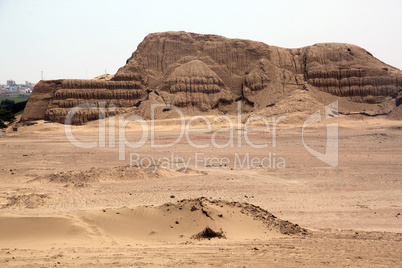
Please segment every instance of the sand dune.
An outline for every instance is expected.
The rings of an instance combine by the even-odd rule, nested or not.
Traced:
[[[110,236],[121,239],[134,240],[153,240],[166,239],[173,240],[190,238],[208,227],[215,231],[223,233],[227,239],[244,239],[248,240],[261,239],[266,239],[274,237],[279,237],[285,234],[307,233],[307,231],[293,224],[278,219],[268,212],[262,209],[249,204],[231,203],[223,201],[213,201],[203,198],[191,200],[183,200],[173,204],[169,203],[156,207],[146,207],[115,209],[109,209],[98,212],[84,212],[79,214],[84,221],[89,224],[94,223]]]
[[[41,245],[68,244],[80,242],[90,242],[94,240],[107,240],[112,239],[119,242],[130,241],[165,240],[178,240],[187,241],[208,227],[217,232],[222,232],[225,238],[229,240],[256,240],[276,238],[288,235],[306,235],[308,231],[289,222],[280,220],[268,212],[252,204],[211,200],[204,198],[189,200],[182,200],[175,203],[168,203],[161,206],[145,206],[132,208],[106,209],[99,211],[77,211],[65,216],[25,217],[0,216],[0,247],[6,247],[12,245],[21,245],[32,246]]]
[[[161,168],[156,171],[127,167],[128,161],[119,161],[116,148],[81,149],[73,146],[65,139],[63,126],[40,121],[37,125],[19,128],[17,133],[10,132],[0,139],[0,154],[3,160],[0,169],[0,267],[135,267],[209,267],[213,266],[234,267],[297,267],[304,265],[311,267],[376,266],[397,267],[401,261],[400,253],[401,233],[400,169],[401,149],[401,123],[381,117],[369,119],[358,116],[339,116],[339,144],[340,164],[336,168],[328,167],[308,154],[301,143],[300,129],[295,122],[306,116],[304,103],[297,104],[298,92],[294,97],[294,107],[289,107],[289,122],[280,126],[276,154],[286,159],[286,169],[240,168],[190,165],[190,169],[184,170],[181,166],[174,169]],[[149,143],[138,149],[126,151],[138,153],[146,157],[169,157],[172,152],[183,157],[191,157],[197,150],[180,141],[172,151],[163,148],[150,150]],[[233,158],[234,153],[248,153],[257,157],[265,157],[267,152],[244,147],[221,150],[210,148],[201,151],[207,157],[215,156]],[[304,134],[309,146],[318,150],[324,149],[325,124],[313,127]],[[177,139],[177,132],[172,121],[159,124],[156,135],[156,143]],[[97,140],[98,122],[94,121],[84,127],[74,126],[73,131],[80,140]],[[201,240],[195,237],[207,227],[225,237]],[[249,137],[258,144],[270,137],[268,133],[250,133]],[[211,132],[192,136],[193,142],[201,144],[210,138]],[[127,128],[127,132],[133,139],[139,136],[138,128]],[[229,136],[224,132],[219,137],[223,142]],[[287,105],[278,103],[276,108],[280,110]],[[266,114],[276,111],[273,106]],[[214,129],[226,126],[215,124]]]
[[[26,217],[4,216],[0,216],[0,247],[18,247],[23,248],[42,247],[42,246],[47,248],[56,245],[75,245],[85,241],[89,242],[89,234],[85,228],[72,219],[67,217],[58,216],[50,217]]]

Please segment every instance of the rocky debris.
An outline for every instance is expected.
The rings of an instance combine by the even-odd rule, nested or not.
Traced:
[[[46,202],[46,200],[50,198],[49,195],[45,194],[26,194],[28,195],[23,195],[13,196],[6,199],[8,199],[8,203],[4,205],[3,204],[3,208],[12,207],[22,207],[31,209],[36,208],[43,206]]]
[[[72,171],[58,172],[37,177],[27,182],[30,183],[47,182],[65,184],[66,187],[85,187],[89,186],[93,183],[115,181],[125,181],[141,179],[148,178],[157,178],[162,177],[159,171],[153,172],[153,169],[145,169],[136,167],[124,166],[117,166],[119,167],[107,168],[93,168],[86,170]]]

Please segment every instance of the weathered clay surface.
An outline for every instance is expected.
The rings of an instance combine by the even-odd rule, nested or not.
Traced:
[[[214,35],[204,35],[185,32],[162,32],[148,35],[128,60],[125,66],[121,67],[114,76],[100,77],[90,80],[73,80],[41,81],[36,85],[21,120],[31,120],[44,119],[63,123],[69,110],[80,104],[87,104],[95,107],[80,110],[72,120],[74,124],[82,124],[90,120],[98,119],[99,115],[96,106],[103,105],[108,108],[112,103],[116,107],[111,113],[115,114],[140,110],[142,103],[149,103],[150,91],[158,95],[158,103],[189,108],[199,111],[215,111],[224,113],[233,110],[236,101],[241,99],[255,111],[262,109],[284,99],[297,89],[326,92],[341,97],[346,97],[355,102],[370,103],[381,103],[391,96],[397,96],[402,89],[402,71],[380,61],[364,49],[350,44],[326,43],[295,49],[286,49],[248,40],[232,39]]]

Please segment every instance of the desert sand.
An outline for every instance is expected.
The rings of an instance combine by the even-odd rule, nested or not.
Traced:
[[[402,165],[402,123],[381,117],[339,116],[339,166],[331,167],[310,155],[302,145],[300,124],[290,122],[278,125],[277,148],[255,149],[244,144],[241,148],[218,149],[214,148],[194,149],[184,139],[172,148],[150,149],[150,140],[139,149],[127,149],[125,161],[118,160],[118,148],[100,148],[84,149],[73,146],[64,135],[64,125],[39,121],[37,125],[19,127],[18,132],[7,131],[7,136],[0,138],[1,177],[0,200],[0,267],[136,267],[208,267],[212,266],[235,267],[299,267],[303,265],[311,267],[398,267],[401,262],[401,242],[402,182],[400,174]],[[225,166],[204,165],[195,167],[193,162],[186,171],[180,166],[169,168],[159,167],[154,173],[152,165],[147,169],[130,166],[128,154],[137,153],[144,157],[171,157],[172,152],[182,157],[192,157],[196,151],[207,157],[218,156],[233,159],[235,153],[262,157],[269,151],[286,160],[286,168],[235,168],[231,165]],[[156,121],[155,143],[175,141],[179,130],[173,119]],[[321,151],[325,144],[325,124],[317,124],[304,134],[311,147]],[[98,139],[98,120],[83,126],[72,126],[74,136],[81,141],[93,141]],[[271,137],[271,133],[248,133],[253,143],[262,143]],[[126,136],[134,141],[142,135],[137,125],[127,127]],[[224,237],[205,239],[196,236],[208,227]],[[210,133],[192,134],[192,142],[201,143],[211,137]],[[228,132],[222,132],[216,137],[223,142],[228,138]],[[225,125],[214,124],[213,128],[219,129]]]
[[[402,262],[402,131],[402,71],[381,61],[364,49],[350,44],[326,43],[293,49],[281,48],[254,41],[183,32],[150,33],[115,75],[106,74],[89,80],[78,79],[42,80],[36,85],[19,121],[0,137],[0,267],[340,267],[400,267]],[[152,106],[158,105],[153,118]]]

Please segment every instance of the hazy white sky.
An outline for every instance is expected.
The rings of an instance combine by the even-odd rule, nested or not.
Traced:
[[[267,44],[291,48],[300,47],[322,42],[342,42],[356,44],[366,49],[379,59],[402,70],[402,0],[373,1],[369,0],[335,0],[274,1],[242,0],[186,1],[170,0],[166,1],[92,0],[0,0],[0,84],[5,84],[7,79],[12,79],[21,84],[26,80],[37,83],[41,78],[41,70],[45,79],[74,78],[92,78],[106,72],[113,74],[121,67],[148,33],[179,30],[261,41]]]

